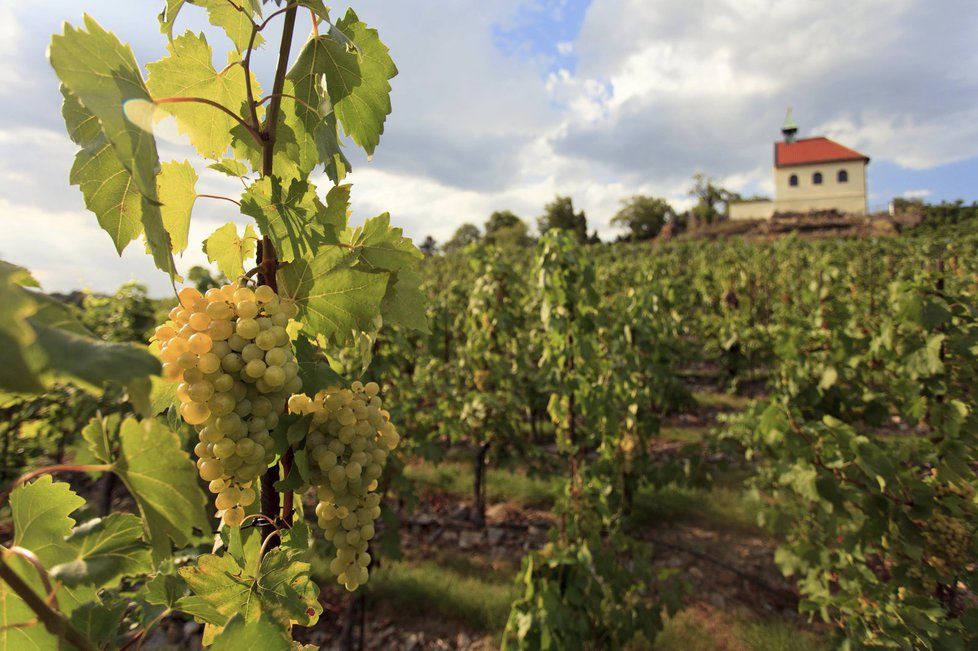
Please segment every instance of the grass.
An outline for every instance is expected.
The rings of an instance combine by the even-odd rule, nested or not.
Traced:
[[[727,485],[720,483],[708,489],[671,487],[658,490],[642,490],[636,496],[631,520],[638,525],[654,526],[664,521],[698,524],[721,530],[737,531],[753,535],[764,533],[756,521],[761,504],[735,485]]]
[[[758,620],[731,613],[697,608],[691,608],[678,613],[667,621],[663,630],[656,639],[654,649],[664,651],[685,651],[692,649],[707,651],[827,651],[830,646],[810,632],[800,630],[789,621],[773,618]]]
[[[701,408],[722,410],[725,411],[739,411],[745,409],[751,401],[751,398],[731,393],[711,391],[694,391],[693,396],[697,403]]]
[[[707,427],[662,427],[657,438],[672,441],[676,441],[686,443],[701,443],[710,429]]]
[[[490,503],[504,501],[516,501],[526,506],[544,508],[551,506],[562,489],[562,483],[559,478],[544,476],[531,476],[505,469],[490,467],[487,474],[487,495]],[[470,465],[459,462],[445,462],[435,465],[424,462],[418,462],[405,467],[405,475],[412,481],[467,499],[472,495],[473,470]]]
[[[472,630],[495,634],[501,632],[505,626],[511,604],[517,595],[514,576],[506,572],[494,571],[484,566],[468,562],[457,553],[433,560],[388,562],[371,577],[369,588],[370,598],[379,601],[395,612],[413,616],[450,619]]]

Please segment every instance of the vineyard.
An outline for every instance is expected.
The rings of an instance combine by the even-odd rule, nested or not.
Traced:
[[[28,268],[0,262],[0,649],[831,649],[971,649],[978,646],[978,388],[978,239],[970,220],[882,237],[677,239],[663,242],[596,244],[572,230],[548,229],[536,242],[478,243],[447,253],[421,252],[386,215],[352,216],[347,146],[371,155],[382,140],[396,67],[379,34],[349,9],[339,18],[319,0],[274,3],[168,0],[158,21],[169,54],[141,66],[130,48],[90,16],[53,36],[47,53],[61,84],[66,133],[78,148],[69,179],[117,250],[142,248],[174,286],[172,296],[155,300],[136,282],[111,295],[46,293]],[[219,201],[235,215],[201,243],[189,239],[194,208]],[[154,132],[161,121],[173,121],[198,158],[162,161]],[[199,12],[228,37],[227,54],[178,24],[185,12]],[[203,174],[240,180],[239,196],[198,193]],[[180,252],[201,246],[214,268],[179,269]],[[259,50],[276,61],[269,79],[258,79],[251,56]],[[292,46],[298,22],[313,32],[297,52]]]

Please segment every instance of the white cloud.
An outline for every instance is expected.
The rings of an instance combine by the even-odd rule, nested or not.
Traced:
[[[903,192],[902,195],[904,198],[913,199],[923,199],[932,194],[932,191],[928,189],[917,189],[913,190],[908,190]]]
[[[354,221],[385,211],[415,240],[430,234],[443,241],[463,222],[482,223],[492,210],[508,208],[534,223],[544,204],[557,193],[571,195],[603,236],[616,232],[608,225],[622,198],[641,192],[666,197],[682,210],[692,202],[686,193],[692,173],[703,170],[736,191],[771,193],[771,142],[776,138],[785,106],[791,104],[804,133],[822,132],[873,157],[915,169],[975,156],[978,139],[978,11],[971,0],[947,0],[938,6],[925,0],[829,0],[819,3],[746,0],[592,0],[578,38],[553,44],[560,56],[573,56],[573,69],[551,69],[555,59],[499,50],[493,27],[510,25],[526,6],[539,6],[539,0],[512,0],[405,3],[365,0],[355,3],[360,17],[379,29],[401,72],[393,81],[393,112],[373,161],[354,156]],[[0,254],[29,265],[55,290],[87,285],[107,291],[131,277],[146,281],[157,294],[167,291],[167,281],[135,242],[121,259],[66,179],[75,149],[61,130],[57,81],[43,56],[48,37],[65,17],[75,21],[81,13],[75,0],[52,0],[37,5],[0,6],[0,79],[17,102],[0,103],[0,221],[4,230]],[[85,8],[124,39],[134,41],[137,56],[143,63],[161,55],[164,41],[145,4],[93,0]],[[190,248],[180,268],[203,261],[199,241],[228,219],[244,223],[230,204],[199,201],[193,217]],[[241,191],[236,183],[201,171],[201,191],[233,195]],[[164,158],[194,158],[185,149],[166,141]],[[191,6],[180,28],[199,26]],[[262,54],[260,71],[267,75],[267,54]]]

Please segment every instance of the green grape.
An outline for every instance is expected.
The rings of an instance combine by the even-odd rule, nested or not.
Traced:
[[[155,338],[159,343],[165,379],[179,383],[176,390],[181,417],[197,429],[199,442],[194,447],[199,472],[214,495],[217,514],[228,526],[239,526],[244,517],[243,507],[253,504],[257,498],[253,483],[275,458],[270,430],[276,426],[289,394],[301,390],[291,343],[284,328],[296,311],[293,302],[285,306],[271,287],[263,286],[255,290],[234,283],[202,294],[191,287],[180,291],[180,305],[169,312],[170,321],[155,329]]]

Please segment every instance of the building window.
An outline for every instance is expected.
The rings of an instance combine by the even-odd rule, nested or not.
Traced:
[[[798,177],[796,174],[792,174],[789,178],[789,185],[792,186],[798,186]]]
[[[812,180],[813,184],[818,185],[822,184],[823,180],[823,177],[821,172],[815,172],[813,175]]]
[[[848,172],[845,170],[839,170],[837,174],[837,179],[838,183],[848,183]]]

